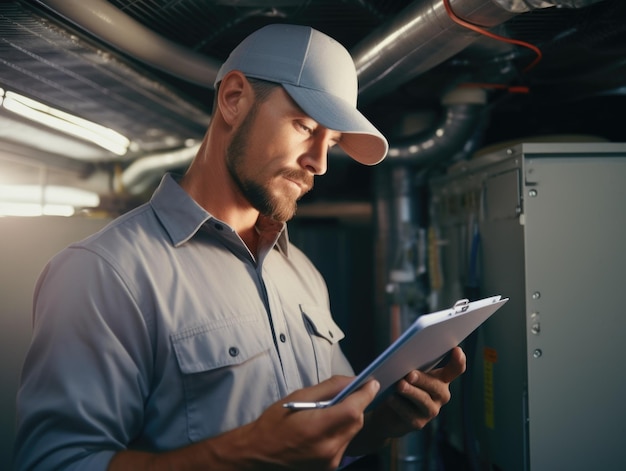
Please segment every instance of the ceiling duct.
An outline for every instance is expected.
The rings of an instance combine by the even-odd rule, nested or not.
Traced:
[[[455,23],[448,15],[442,0],[426,0],[413,2],[391,21],[376,30],[351,50],[359,78],[359,98],[362,102],[370,102],[408,81],[444,62],[467,47],[481,36],[477,33],[463,28]],[[451,6],[456,13],[468,21],[481,25],[487,29],[494,27],[512,18],[515,14],[505,10],[491,0],[450,0]]]
[[[448,15],[442,0],[416,0],[393,19],[376,30],[352,49],[360,85],[360,103],[371,101],[451,58],[478,39],[480,35],[459,26]],[[104,0],[36,0],[41,4],[49,8],[100,39],[137,59],[185,80],[211,88],[220,63],[183,47],[156,34]],[[476,121],[476,109],[482,105],[470,99],[471,103],[443,102],[446,109],[445,119],[434,128],[431,135],[405,138],[399,143],[391,143],[390,156],[404,159],[429,160],[439,153],[444,153],[444,157],[453,157],[452,145],[462,145],[469,132],[469,126]],[[581,8],[603,0],[450,0],[450,5],[455,13],[466,20],[488,29],[502,24],[517,14],[540,8],[557,7]],[[147,169],[162,168],[153,157]],[[132,181],[142,179],[133,175]]]
[[[150,175],[156,175],[160,176],[165,172],[176,167],[184,167],[191,163],[192,160],[200,148],[200,144],[195,144],[178,150],[156,154],[138,159],[127,167],[123,172],[119,182],[123,190],[133,195],[137,195],[149,189],[151,185]]]
[[[416,0],[393,19],[376,30],[351,50],[359,78],[361,102],[368,101],[429,70],[458,53],[480,37],[478,33],[463,28],[455,23],[446,13],[443,0]],[[41,4],[103,41],[134,58],[177,77],[211,89],[221,62],[195,52],[157,34],[129,16],[105,0],[36,0]],[[451,7],[460,17],[489,29],[505,22],[517,14],[531,10],[557,6],[561,7],[580,8],[603,0],[450,0]]]
[[[428,164],[438,159],[451,159],[470,141],[476,130],[478,124],[482,122],[481,118],[487,101],[487,96],[484,90],[477,88],[456,88],[445,94],[441,102],[444,109],[440,121],[430,128],[428,133],[395,140],[389,150],[388,161],[418,165]]]
[[[359,101],[370,102],[454,56],[480,38],[480,34],[462,27],[454,22],[447,13],[443,0],[426,0],[414,2],[388,23],[380,27],[351,50],[359,78]],[[436,158],[452,158],[472,134],[479,114],[486,103],[486,97],[454,92],[443,99],[445,111],[443,120],[434,127],[429,135],[420,135],[392,141],[389,153],[390,158],[419,164],[429,162]],[[450,0],[450,6],[457,15],[470,22],[489,29],[504,23],[517,14],[540,8],[557,7],[577,8],[587,6],[602,0]]]
[[[144,26],[105,0],[36,0],[41,4],[108,44],[140,61],[165,72],[195,84],[211,88],[216,77],[220,62],[191,50],[165,38]]]
[[[359,43],[351,50],[359,78],[359,99],[363,102],[369,102],[438,65],[460,52],[482,36],[478,33],[464,28],[454,22],[447,13],[443,0],[420,0],[412,3],[392,20],[380,27]],[[458,16],[487,30],[497,26],[507,21],[517,14],[532,10],[553,7],[562,7],[581,8],[603,0],[449,0],[451,8]]]

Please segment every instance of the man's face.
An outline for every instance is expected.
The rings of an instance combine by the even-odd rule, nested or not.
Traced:
[[[235,132],[227,149],[226,160],[229,172],[242,194],[251,205],[261,213],[275,220],[283,222],[289,220],[295,213],[298,200],[313,187],[314,175],[325,173],[328,148],[338,141],[340,133],[328,130],[309,118],[291,99],[282,88],[278,87],[264,102],[256,102]]]

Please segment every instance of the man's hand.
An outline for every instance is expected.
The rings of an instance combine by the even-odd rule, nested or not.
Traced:
[[[338,404],[324,409],[302,410],[291,410],[283,407],[283,403],[294,401],[312,402],[330,399],[343,389],[354,378],[335,376],[317,385],[299,390],[272,405],[255,421],[226,433],[180,449],[160,454],[153,454],[128,450],[114,455],[108,471],[127,470],[175,470],[218,469],[222,471],[271,470],[287,470],[316,471],[333,470],[338,467],[348,445],[364,425],[364,411],[374,398],[379,388],[379,382],[371,381]]]
[[[453,350],[446,366],[427,373],[412,371],[396,384],[396,393],[388,396],[375,410],[368,414],[366,426],[364,430],[364,411],[374,398],[379,388],[379,383],[371,381],[332,407],[309,410],[290,410],[283,407],[283,403],[294,401],[312,402],[327,400],[342,390],[353,378],[336,376],[314,386],[296,391],[272,405],[254,422],[182,449],[160,454],[126,451],[118,453],[111,462],[109,471],[132,469],[168,470],[216,469],[237,471],[254,470],[287,470],[316,471],[333,470],[337,468],[348,446],[350,454],[364,454],[372,452],[388,438],[401,436],[413,430],[422,428],[439,413],[440,408],[450,400],[449,384],[465,370],[466,361],[463,351],[458,347]]]
[[[385,439],[399,437],[415,430],[421,429],[430,421],[438,415],[442,406],[449,402],[451,396],[449,386],[452,381],[465,371],[466,365],[466,357],[461,348],[456,347],[451,352],[449,361],[445,366],[426,373],[413,370],[395,385],[395,393],[387,396],[369,415],[366,426],[350,448],[350,452],[354,454],[361,454],[371,451],[384,443]]]
[[[438,415],[442,406],[448,403],[451,397],[449,386],[452,381],[465,371],[466,365],[465,353],[457,346],[451,353],[448,363],[443,367],[427,373],[412,371],[396,384],[396,394],[391,394],[384,405],[387,410],[385,415],[391,412],[386,421],[390,436],[401,436],[413,430],[422,428],[429,422]]]
[[[361,430],[364,422],[364,411],[374,398],[379,387],[377,382],[371,381],[336,405],[327,408],[307,410],[290,410],[283,407],[283,403],[291,401],[319,401],[331,398],[344,388],[353,378],[335,376],[315,386],[297,391],[267,409],[258,420],[249,425],[248,434],[254,441],[259,464],[265,464],[253,469],[266,469],[330,470],[338,467],[348,445],[356,434]]]

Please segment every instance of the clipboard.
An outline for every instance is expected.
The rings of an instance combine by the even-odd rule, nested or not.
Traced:
[[[420,316],[382,353],[347,386],[331,400],[314,402],[290,402],[282,405],[291,409],[307,409],[328,407],[338,403],[371,379],[379,380],[381,386],[374,402],[399,380],[414,369],[426,372],[434,368],[445,356],[449,351],[459,344],[509,300],[500,296],[494,296],[471,302],[467,299],[459,300],[450,308]]]

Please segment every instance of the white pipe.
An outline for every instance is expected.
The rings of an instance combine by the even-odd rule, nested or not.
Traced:
[[[150,178],[155,175],[160,175],[169,169],[180,166],[187,165],[191,162],[200,148],[200,143],[188,147],[174,151],[156,154],[138,159],[128,166],[122,173],[120,182],[123,189],[132,194],[138,194],[145,190],[151,183]]]
[[[134,58],[161,70],[196,84],[212,89],[218,70],[221,63],[204,55],[197,53],[175,42],[168,40],[141,24],[105,0],[36,0],[42,5],[70,21],[82,29]]]

